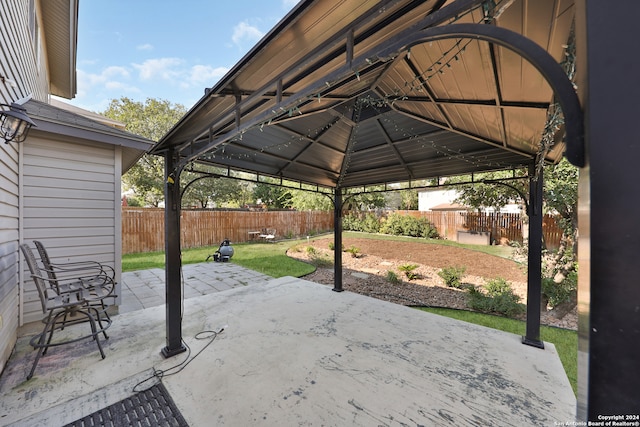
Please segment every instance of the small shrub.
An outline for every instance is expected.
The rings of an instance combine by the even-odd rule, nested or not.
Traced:
[[[307,254],[312,255],[313,255],[317,254],[317,250],[312,246],[307,246],[305,250]]]
[[[400,283],[400,280],[396,273],[390,270],[388,270],[386,276],[386,280],[391,283],[393,284],[397,284]]]
[[[505,280],[501,278],[497,278],[490,281],[485,284],[486,294],[474,287],[470,287],[468,291],[469,295],[468,304],[470,308],[479,312],[500,314],[508,317],[512,317],[524,313],[525,307],[523,304],[519,303],[520,299],[519,295],[514,294],[510,284]]]
[[[485,285],[485,288],[488,295],[494,297],[499,296],[503,294],[512,292],[511,284],[502,278],[498,278],[487,281]],[[519,296],[516,296],[518,299],[519,301]]]
[[[356,246],[351,246],[350,248],[345,251],[348,252],[349,252],[353,258],[357,258],[360,256],[360,252],[359,248],[355,247]]]
[[[303,252],[301,245],[296,245],[292,247],[289,250],[293,252],[300,253],[298,252]]]
[[[547,300],[550,307],[553,308],[565,302],[568,302],[575,293],[577,289],[577,271],[573,271],[560,283],[556,283],[553,278],[548,277],[542,278],[542,294]]]
[[[333,260],[329,257],[325,255],[320,254],[316,252],[310,258],[311,263],[317,267],[331,267],[333,264]]]
[[[335,246],[334,242],[329,242],[329,244],[328,245],[330,250],[334,251],[335,247]],[[342,251],[344,251],[344,245],[342,245]]]
[[[461,288],[462,284],[461,280],[467,268],[463,266],[449,266],[451,267],[446,267],[440,270],[438,274],[444,281],[447,286],[457,288]]]
[[[404,272],[406,277],[410,281],[418,278],[419,276],[418,274],[413,271],[414,270],[418,267],[418,265],[412,264],[406,264],[399,266],[398,269]]]

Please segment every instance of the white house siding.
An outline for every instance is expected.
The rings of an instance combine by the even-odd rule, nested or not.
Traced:
[[[120,226],[117,222],[116,201],[120,201],[119,176],[120,166],[115,163],[119,156],[115,147],[30,137],[24,145],[21,200],[23,221],[23,241],[31,244],[34,239],[42,241],[56,262],[95,260],[116,266],[116,254],[120,254],[121,248],[116,249],[116,236]],[[34,283],[26,277],[23,293],[23,323],[39,320],[42,316],[40,305]],[[121,264],[118,259],[118,271]]]
[[[26,0],[1,0],[0,5],[0,44],[3,50],[0,54],[0,74],[14,82],[17,87],[7,83],[0,85],[0,91],[3,103],[10,103],[28,96],[44,102],[48,101],[48,83],[46,61],[42,40],[35,40],[34,37],[41,36],[39,16],[33,16],[37,2]]]
[[[0,369],[5,365],[15,343],[18,324],[18,311],[19,303],[18,296],[17,255],[19,234],[18,203],[18,153],[13,145],[1,144],[0,152]]]
[[[30,95],[35,99],[47,100],[48,84],[45,59],[42,54],[42,44],[33,40],[32,34],[37,37],[35,9],[35,2],[20,0],[1,0],[0,5],[0,45],[2,49],[0,56],[0,74],[7,79],[3,85],[0,81],[0,103],[9,104]],[[0,370],[3,368],[16,342],[19,319],[18,251],[19,233],[19,154],[17,145],[0,142],[0,333]]]

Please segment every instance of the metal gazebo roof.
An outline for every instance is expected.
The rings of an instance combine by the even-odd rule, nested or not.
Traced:
[[[579,110],[577,98],[559,63],[566,58],[574,14],[573,0],[429,1],[398,0],[343,2],[303,0],[218,83],[210,89],[184,117],[151,151],[157,154],[174,151],[179,169],[194,161],[332,188],[407,181],[482,171],[525,167],[541,158],[556,163],[565,151],[563,121],[551,130],[546,148],[541,143],[555,101],[561,104],[565,118]],[[579,142],[582,130],[567,128],[567,137]],[[580,162],[580,153],[573,155]]]

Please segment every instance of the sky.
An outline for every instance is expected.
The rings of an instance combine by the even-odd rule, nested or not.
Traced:
[[[72,100],[62,100],[82,108],[99,113],[107,109],[110,100],[125,97],[142,102],[149,98],[165,100],[191,108],[204,94],[205,88],[210,88],[297,4],[299,0],[184,0],[179,2],[166,0],[80,0],[79,7],[77,57],[77,96]]]

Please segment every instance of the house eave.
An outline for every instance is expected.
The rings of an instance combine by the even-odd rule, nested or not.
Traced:
[[[76,74],[77,41],[78,27],[78,0],[71,0],[67,1],[40,1],[40,8],[42,19],[42,26],[44,45],[47,54],[50,88],[50,94],[69,99],[75,97],[77,91]]]

